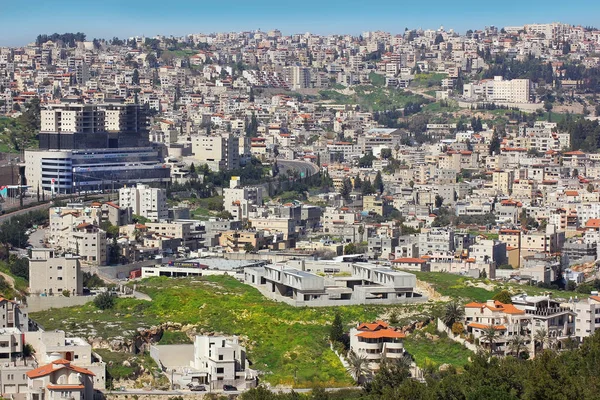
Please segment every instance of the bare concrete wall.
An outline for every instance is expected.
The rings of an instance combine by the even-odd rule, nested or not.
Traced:
[[[26,300],[29,313],[30,312],[34,312],[47,310],[53,308],[60,308],[83,305],[93,300],[95,296],[75,296],[71,297],[59,296],[49,296],[45,297],[41,296],[29,295]]]

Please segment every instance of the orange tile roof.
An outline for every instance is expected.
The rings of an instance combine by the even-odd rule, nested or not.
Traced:
[[[372,323],[363,323],[359,325],[357,329],[365,331],[366,330],[370,331],[374,331],[378,329],[385,328],[383,329],[390,327],[388,326],[390,325],[383,321],[379,320]]]
[[[69,360],[64,359],[59,359],[51,363],[27,372],[27,376],[32,379],[48,375],[55,371],[65,368],[86,375],[95,376],[95,374],[87,369],[71,365]]]
[[[586,223],[585,227],[588,228],[600,228],[600,219],[589,219]]]
[[[597,296],[593,295],[595,296],[590,296],[590,299],[594,300],[598,302],[600,302],[600,296]]]
[[[356,335],[357,337],[377,339],[382,338],[403,338],[406,336],[404,333],[397,331],[387,328],[389,329],[383,329],[375,331],[365,331],[361,332]]]
[[[66,384],[60,385],[54,385],[50,384],[46,387],[50,390],[80,390],[85,388],[84,385],[79,384],[77,385],[70,385]]]
[[[516,314],[521,315],[525,314],[525,311],[517,308],[514,305],[502,303],[498,301],[494,301],[494,307],[493,307],[486,303],[482,303],[472,302],[465,305],[465,308],[481,308],[486,307],[492,311],[499,311],[504,312],[508,314]]]
[[[489,325],[472,322],[467,325],[470,327],[478,329],[487,329],[491,326]],[[497,330],[506,330],[506,327],[503,325],[493,325],[494,329]]]
[[[566,191],[565,192],[566,196],[577,196],[580,194],[576,191],[572,190],[568,190]]]
[[[390,261],[393,263],[425,263],[426,261],[426,260],[419,258],[400,258]]]

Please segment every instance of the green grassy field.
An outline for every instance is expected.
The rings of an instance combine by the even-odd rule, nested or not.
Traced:
[[[416,275],[418,279],[430,283],[441,295],[450,297],[454,299],[459,299],[463,302],[474,301],[482,302],[492,298],[494,295],[504,289],[508,289],[511,293],[525,293],[531,295],[543,295],[551,293],[553,298],[561,298],[566,299],[577,296],[582,299],[590,295],[576,292],[548,289],[525,285],[497,283],[483,279],[474,279],[454,274],[439,272],[421,272],[409,271]],[[491,285],[490,290],[480,287],[473,287],[478,283],[483,283],[487,285]]]
[[[93,330],[95,337],[112,338],[117,336],[132,337],[137,327],[147,327],[169,321],[195,325],[198,331],[217,332],[230,335],[240,335],[243,339],[254,368],[268,372],[263,379],[273,384],[294,384],[294,374],[298,387],[316,385],[341,386],[353,384],[336,355],[329,349],[328,340],[329,326],[333,320],[336,310],[340,311],[347,330],[357,322],[374,320],[386,312],[387,307],[377,306],[360,306],[328,308],[297,308],[265,299],[257,290],[230,277],[214,277],[182,279],[154,278],[137,283],[137,289],[152,296],[152,302],[128,299],[118,299],[113,310],[99,311],[91,303],[83,306],[32,313],[31,317],[47,329],[64,329],[70,334],[88,337]],[[190,342],[185,335],[170,333],[160,342],[171,343]],[[427,305],[402,306],[426,314]]]
[[[415,359],[416,364],[421,368],[428,367],[433,367],[437,369],[440,365],[445,364],[453,365],[460,369],[468,362],[469,358],[473,353],[462,345],[448,338],[447,335],[438,333],[435,328],[435,323],[431,323],[427,328],[421,331],[416,331],[404,340],[404,347]],[[425,337],[425,332],[440,336],[440,338],[434,341]]]

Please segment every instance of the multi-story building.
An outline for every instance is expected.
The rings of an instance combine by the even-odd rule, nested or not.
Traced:
[[[125,185],[134,185],[138,183],[164,183],[170,181],[170,169],[162,161],[162,155],[158,148],[147,147],[115,149],[114,148],[66,150],[25,150],[25,176],[28,184],[34,191],[38,188],[42,191],[53,193],[70,193],[118,188]]]
[[[94,382],[93,384],[94,373],[84,368],[76,366],[73,362],[68,360],[59,358],[54,360],[49,364],[40,367],[27,372],[28,382],[28,387],[27,400],[36,400],[59,399],[63,398],[77,400],[94,400]]]
[[[29,320],[27,311],[27,307],[20,303],[10,300],[4,298],[0,298],[0,314],[2,319],[0,322],[0,328],[16,328],[24,332],[29,329]]]
[[[53,150],[107,148],[140,147],[148,145],[148,118],[147,107],[134,104],[124,104],[120,99],[115,101],[97,105],[85,104],[78,102],[64,101],[58,104],[47,105],[41,112],[40,149]]]
[[[83,277],[78,256],[67,255],[62,257],[56,257],[53,249],[39,248],[34,248],[29,261],[30,293],[34,294],[57,295],[62,295],[64,290],[73,295],[81,295],[83,291]]]
[[[465,309],[464,324],[467,332],[480,341],[485,341],[485,330],[493,327],[497,332],[497,337],[493,345],[493,351],[500,354],[506,354],[509,350],[508,345],[512,337],[519,335],[523,337],[525,346],[529,346],[532,342],[532,317],[526,311],[511,304],[506,304],[493,300],[489,300],[484,303],[473,302],[465,305]]]
[[[211,336],[205,336],[197,335],[194,342],[194,351],[193,368],[199,372],[199,383],[204,384],[209,384],[212,389],[220,389],[224,385],[245,386],[246,381],[254,381],[256,377],[256,372],[250,369],[246,356],[246,349],[241,346],[237,337]]]
[[[359,356],[364,357],[368,360],[370,369],[377,370],[380,362],[382,358],[391,359],[395,359],[402,358],[405,353],[403,345],[403,339],[406,335],[401,332],[391,328],[388,324],[382,321],[378,321],[371,323],[361,323],[350,330],[350,350]]]
[[[125,208],[131,208],[133,214],[147,218],[153,222],[157,222],[168,218],[168,209],[165,189],[157,188],[153,188],[143,184],[138,184],[134,187],[126,187],[119,189],[119,206]]]
[[[239,167],[239,139],[233,135],[229,134],[224,134],[220,135],[195,135],[191,137],[192,141],[192,150],[194,160],[201,164],[207,164],[210,169],[214,171],[218,171],[234,169]]]
[[[559,342],[566,339],[575,334],[575,323],[576,313],[569,307],[562,306],[560,302],[543,296],[534,296],[520,295],[512,297],[513,305],[520,309],[525,310],[526,314],[531,316],[532,320],[532,332],[536,332],[540,330],[546,330],[549,340],[555,340]]]
[[[596,331],[600,329],[600,297],[596,295],[592,295],[587,299],[582,299],[574,303],[575,321],[575,331],[574,335],[579,341],[583,341],[586,337],[593,336]]]
[[[263,201],[263,192],[264,190],[262,186],[250,187],[241,187],[239,177],[232,177],[230,183],[230,187],[223,189],[223,194],[224,198],[223,203],[225,210],[231,213],[235,220],[248,219],[250,212],[254,211],[257,207],[262,205]]]

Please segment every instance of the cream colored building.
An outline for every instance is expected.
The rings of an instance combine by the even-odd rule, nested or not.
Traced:
[[[78,256],[67,255],[62,257],[55,257],[54,249],[42,248],[34,248],[31,252],[32,254],[29,263],[30,286],[29,291],[33,294],[62,295],[63,291],[67,291],[72,295],[81,295],[83,291],[83,278],[80,264],[80,260]]]
[[[211,170],[216,171],[234,169],[239,167],[239,139],[231,134],[225,134],[221,135],[195,135],[191,137],[192,141],[192,149],[193,157],[200,165],[207,164]]]
[[[153,188],[142,184],[138,184],[134,187],[127,187],[119,189],[119,206],[123,208],[131,207],[133,214],[147,218],[154,222],[157,222],[168,218],[168,210],[166,190],[161,188]]]

